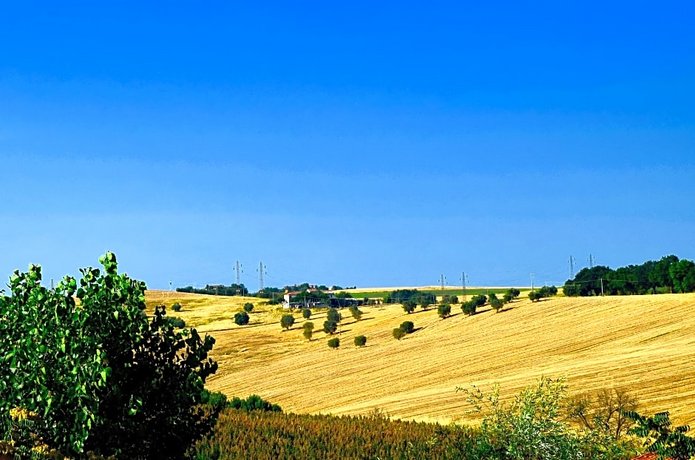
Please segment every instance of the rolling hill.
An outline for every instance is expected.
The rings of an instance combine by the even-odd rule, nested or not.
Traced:
[[[676,423],[692,423],[695,419],[695,294],[575,298],[557,297],[534,303],[522,297],[498,314],[485,308],[473,317],[464,316],[456,305],[452,317],[441,320],[434,309],[406,315],[399,306],[362,307],[363,319],[357,323],[346,310],[340,332],[341,346],[337,351],[327,348],[325,333],[316,332],[311,343],[302,338],[303,320],[298,312],[293,330],[282,331],[278,321],[283,312],[264,305],[256,305],[249,326],[237,327],[230,318],[246,301],[257,302],[255,298],[218,297],[154,291],[147,294],[147,305],[181,303],[185,309],[175,315],[217,339],[214,354],[220,365],[217,375],[209,380],[208,388],[241,397],[256,393],[289,411],[304,413],[364,414],[379,409],[397,418],[443,422],[471,420],[468,403],[455,387],[477,385],[487,389],[499,382],[503,398],[511,395],[543,376],[566,377],[571,393],[614,387],[628,388],[639,400],[641,412],[670,411]],[[390,332],[404,320],[414,321],[417,331],[397,342]],[[367,335],[367,347],[357,349],[353,344],[354,336]],[[320,331],[326,314],[316,311],[311,319]]]

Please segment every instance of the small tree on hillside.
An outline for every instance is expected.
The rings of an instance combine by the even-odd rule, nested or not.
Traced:
[[[329,308],[327,312],[327,320],[337,323],[341,322],[342,316],[338,310],[334,308]]]
[[[290,314],[287,314],[282,316],[280,323],[283,329],[289,330],[293,325],[295,321],[294,317]]]
[[[490,306],[497,312],[503,307],[503,302],[493,293],[491,293],[489,297]]]
[[[447,303],[443,303],[438,306],[438,315],[443,319],[447,318],[450,315],[451,311],[451,305]]]
[[[411,300],[407,300],[403,302],[402,307],[405,312],[409,314],[410,314],[414,311],[416,307],[416,303]]]
[[[244,304],[243,308],[245,312],[249,313],[253,311],[254,307],[253,303],[248,302]]]
[[[310,319],[312,314],[311,310],[308,308],[303,308],[302,311],[302,315],[304,319]]]
[[[422,309],[426,311],[429,307],[430,306],[430,302],[425,298],[424,297],[421,301],[420,305]]]
[[[337,337],[335,337],[328,340],[327,343],[330,348],[337,349],[340,345],[340,339]]]
[[[361,319],[363,313],[358,307],[353,305],[354,306],[350,306],[349,310],[355,320],[358,321]]]
[[[182,305],[179,303],[177,302],[172,305],[172,309],[174,312],[178,312],[182,310]]]
[[[361,335],[354,337],[354,342],[355,346],[362,347],[366,345],[366,340],[367,342],[366,336],[362,335]]]
[[[399,340],[406,335],[405,331],[402,330],[404,329],[398,328],[394,328],[392,332],[393,337]]]
[[[414,323],[411,321],[403,321],[405,322],[401,323],[400,328],[401,329],[407,334],[413,333],[414,329]]]
[[[337,330],[337,322],[333,321],[325,321],[323,325],[323,329],[325,333],[330,334],[334,334]]]
[[[244,311],[240,312],[239,312],[234,315],[234,321],[237,325],[241,326],[246,325],[248,324],[250,319],[248,314]]]
[[[477,305],[473,300],[469,300],[469,301],[464,302],[461,307],[463,313],[470,316],[474,315],[476,313]]]
[[[305,322],[303,325],[303,335],[307,340],[311,341],[313,333],[314,326],[314,322]]]

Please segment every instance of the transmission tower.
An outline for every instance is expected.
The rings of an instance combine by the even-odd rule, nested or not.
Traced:
[[[444,274],[441,274],[440,276],[440,280],[441,290],[444,290],[445,285],[446,281],[446,278]]]
[[[268,267],[264,265],[262,261],[259,264],[258,272],[259,274],[259,291],[262,291],[264,288],[264,275],[267,275],[266,268]]]
[[[461,276],[461,280],[463,292],[464,301],[467,301],[466,290],[466,277],[465,272],[462,272]]]
[[[241,284],[240,277],[241,273],[243,273],[243,265],[237,260],[233,269],[235,272],[236,284],[239,285]]]
[[[569,279],[573,279],[574,277],[574,258],[571,254],[569,258]]]
[[[593,268],[594,260],[593,255],[591,254],[589,254],[589,268]]]

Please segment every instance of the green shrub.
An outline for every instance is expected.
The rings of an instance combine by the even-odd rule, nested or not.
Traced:
[[[303,335],[307,340],[311,340],[313,335],[314,323],[312,322],[305,322],[303,325]]]
[[[446,303],[445,303],[438,305],[438,315],[443,319],[447,318],[451,313],[451,305]]]
[[[401,323],[400,328],[401,329],[407,334],[413,333],[414,329],[414,323],[411,321],[403,321],[405,322]]]
[[[366,336],[362,335],[361,335],[354,337],[354,342],[355,346],[361,347],[366,345],[366,340],[367,342]]]
[[[334,334],[337,330],[337,322],[333,321],[325,321],[323,325],[323,329],[325,333],[332,334]]]
[[[463,313],[470,316],[475,314],[476,313],[477,305],[474,301],[470,300],[465,302],[464,302],[461,307]]]
[[[235,396],[229,403],[229,407],[236,410],[240,410],[248,412],[254,411],[269,412],[281,412],[281,408],[278,404],[273,404],[261,398],[260,396],[253,394],[244,399],[241,399]]]
[[[411,300],[407,300],[403,302],[402,307],[405,312],[409,314],[411,314],[415,309],[417,305],[415,301]]]
[[[342,320],[342,316],[338,310],[334,308],[329,308],[327,312],[327,320],[333,322],[338,323]]]
[[[339,347],[340,345],[340,339],[337,337],[333,337],[335,338],[332,338],[327,341],[327,345],[331,348],[335,349]]]
[[[302,311],[302,317],[305,319],[310,319],[312,314],[311,310],[308,308],[303,308]]]
[[[185,328],[185,321],[182,319],[178,317],[168,317],[166,320],[172,327],[177,328]]]
[[[355,320],[358,321],[361,319],[363,312],[356,306],[351,306],[350,305],[349,310]]]
[[[243,306],[244,311],[248,313],[252,312],[254,308],[254,304],[249,302],[246,302]]]
[[[293,325],[295,321],[295,319],[293,315],[289,314],[286,314],[282,316],[280,321],[281,327],[285,329],[285,330],[289,330]]]
[[[249,322],[250,318],[248,314],[244,311],[240,312],[239,312],[234,315],[234,323],[240,326],[247,325]]]
[[[172,310],[175,312],[180,312],[182,309],[182,305],[179,303],[177,302],[172,305]]]
[[[491,293],[489,297],[489,300],[491,308],[495,310],[497,313],[503,307],[504,303],[493,293]]]
[[[399,340],[406,335],[406,332],[402,329],[400,327],[398,328],[394,328],[392,332],[393,337]]]

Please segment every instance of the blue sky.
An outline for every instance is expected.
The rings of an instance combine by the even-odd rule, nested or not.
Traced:
[[[596,263],[618,266],[670,254],[695,259],[695,33],[691,23],[695,9],[689,2],[485,2],[353,2],[338,6],[320,2],[148,2],[26,2],[0,5],[0,277],[33,263],[42,263],[47,280],[95,263],[106,249],[117,253],[123,270],[157,288],[232,282],[235,259],[245,265],[242,279],[252,290],[258,287],[256,267],[261,259],[268,267],[267,285],[303,282],[366,286],[436,284],[441,273],[457,285],[464,270],[475,285],[529,285],[532,272],[537,283],[562,283],[567,277],[570,254],[581,268],[593,253]]]

